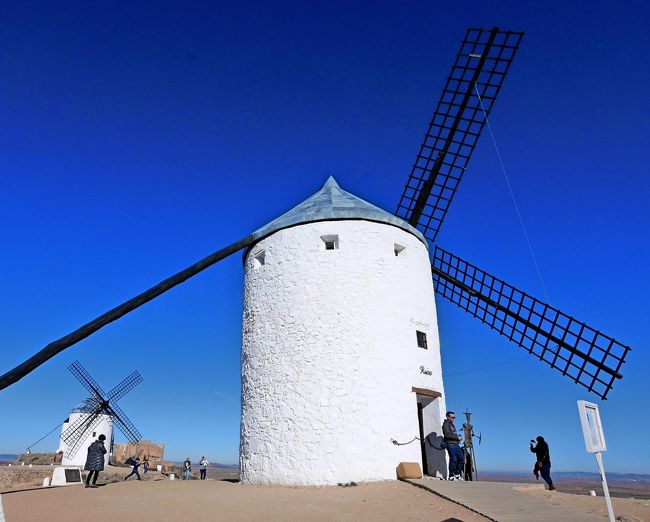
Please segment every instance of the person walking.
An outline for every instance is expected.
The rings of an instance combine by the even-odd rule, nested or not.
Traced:
[[[207,467],[209,463],[205,457],[206,456],[203,456],[200,461],[200,477],[201,481],[206,479],[207,471]]]
[[[190,476],[191,468],[191,463],[189,457],[186,457],[182,467],[183,476],[183,480],[189,480]]]
[[[130,460],[132,464],[132,469],[131,473],[124,478],[125,481],[130,477],[135,474],[137,478],[137,480],[141,480],[140,473],[139,475],[138,468],[141,463],[139,457],[135,459],[136,460],[130,459]]]
[[[106,439],[105,435],[100,434],[97,440],[88,447],[87,459],[83,470],[89,471],[85,485],[86,488],[98,488],[96,484],[99,472],[100,471],[104,470],[104,456],[107,451],[105,447],[104,442]],[[91,482],[91,476],[92,478],[92,485]]]
[[[459,445],[462,437],[458,434],[454,424],[456,416],[453,411],[446,412],[446,418],[442,426],[444,440],[449,456],[449,471],[448,480],[463,480],[462,473],[464,458],[463,452]]]
[[[147,474],[149,467],[148,457],[144,457],[143,464],[143,470],[144,474]]]
[[[554,490],[556,489],[551,478],[550,473],[551,465],[549,449],[548,445],[542,436],[538,436],[535,440],[530,439],[530,451],[536,454],[536,461],[534,471],[536,477],[538,478],[538,472],[549,486],[549,490]]]

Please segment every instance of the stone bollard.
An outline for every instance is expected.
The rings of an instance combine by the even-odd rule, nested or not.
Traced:
[[[30,463],[29,466],[30,470],[31,469],[33,465]]]
[[[50,477],[46,477],[43,479],[43,483],[42,487],[49,487],[50,485]]]
[[[593,490],[589,490],[589,495],[592,496],[597,496],[596,492]]]
[[[170,473],[169,476],[169,480],[175,480],[175,475],[174,473]]]

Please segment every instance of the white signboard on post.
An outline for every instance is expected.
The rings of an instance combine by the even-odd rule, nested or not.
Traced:
[[[606,451],[606,444],[598,407],[596,404],[578,399],[577,403],[587,452],[594,453],[600,473],[610,522],[615,522],[615,518],[607,484],[605,472],[602,457],[602,452]]]
[[[578,400],[578,405],[580,418],[587,452],[592,453],[603,452],[607,450],[605,440],[604,434],[598,408],[596,404],[581,400]]]

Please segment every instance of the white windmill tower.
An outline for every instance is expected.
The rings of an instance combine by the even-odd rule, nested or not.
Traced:
[[[112,439],[113,421],[111,416],[103,413],[96,415],[96,405],[94,401],[90,399],[86,399],[72,410],[68,418],[62,425],[61,434],[57,451],[63,453],[61,465],[66,466],[84,466],[87,456],[85,449],[89,447],[101,434],[105,435],[106,439],[108,445]],[[72,441],[63,438],[71,426],[92,426],[91,429],[85,429]],[[105,464],[108,464],[109,454],[105,454]],[[83,447],[84,451],[77,451]],[[72,449],[76,446],[76,450]]]
[[[113,436],[113,426],[116,425],[129,441],[135,444],[141,439],[141,435],[117,403],[122,398],[143,380],[138,371],[134,371],[108,392],[106,393],[79,362],[75,361],[67,368],[92,395],[71,411],[68,419],[63,423],[58,451],[63,452],[62,466],[81,466],[85,465],[87,454],[86,450],[100,435],[104,435],[108,446],[104,464],[108,464]]]
[[[400,461],[421,462],[421,445],[415,438],[435,432],[439,434],[445,411],[436,312],[427,242],[421,233],[401,219],[342,190],[331,176],[321,190],[287,213],[256,232],[257,241],[244,255],[245,277],[242,359],[242,411],[240,457],[242,482],[286,484],[327,484],[395,478],[395,468]],[[414,442],[398,447],[392,440]],[[444,472],[444,456],[436,466]]]

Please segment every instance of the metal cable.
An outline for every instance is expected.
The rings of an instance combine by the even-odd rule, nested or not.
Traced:
[[[528,359],[528,356],[522,356],[524,357],[519,357],[498,363],[493,364],[472,369],[464,371],[448,374],[442,375],[445,379],[449,377],[461,375],[495,367],[508,364],[519,361],[524,359]]]
[[[537,260],[530,240],[511,185],[498,147],[496,142],[495,137],[481,98],[476,82],[475,81],[474,88],[479,100],[479,103],[483,112],[485,119],[502,171],[511,197],[527,244],[540,282],[547,302],[550,304],[550,300]]]
[[[44,436],[40,439],[34,443],[28,446],[27,449],[29,450],[47,437],[53,432],[61,426],[66,421],[64,420],[55,427]]]

